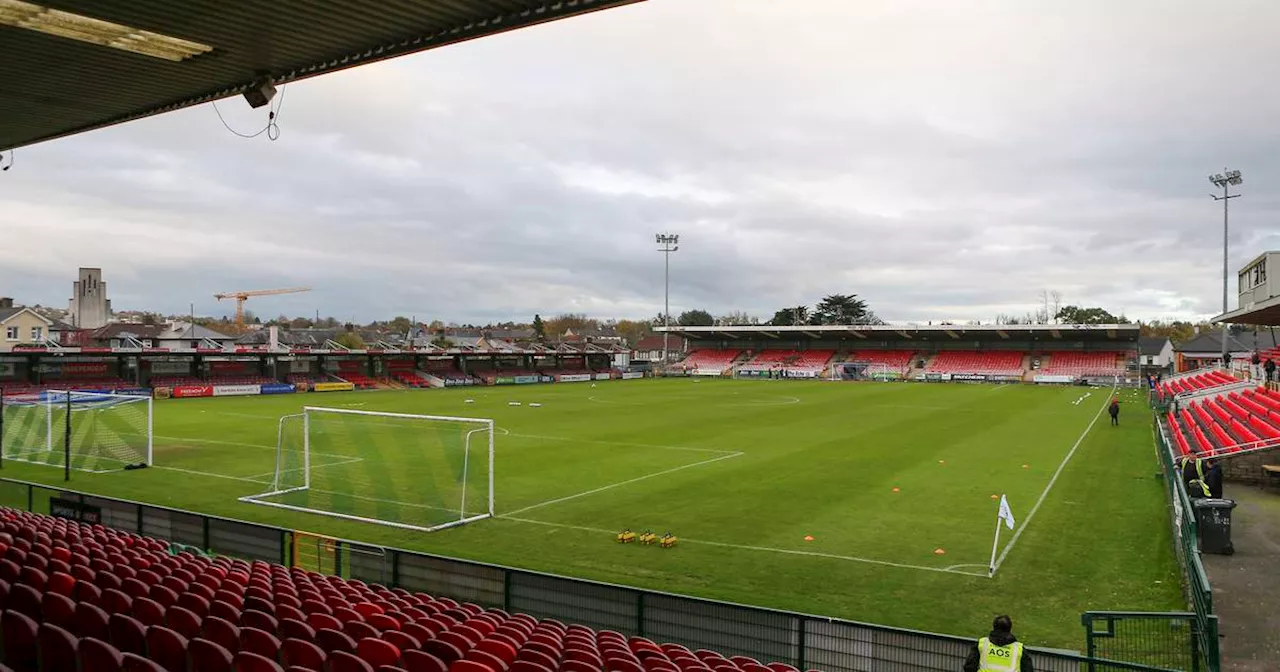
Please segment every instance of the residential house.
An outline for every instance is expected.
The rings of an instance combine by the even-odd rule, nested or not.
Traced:
[[[16,306],[12,298],[0,298],[0,351],[10,351],[16,348],[47,345],[60,342],[63,334],[74,331],[74,327],[45,316],[30,307]]]
[[[1144,372],[1160,370],[1169,371],[1174,361],[1174,348],[1172,342],[1167,337],[1145,336],[1139,338],[1139,365]]]
[[[632,360],[638,362],[660,363],[662,359],[663,347],[663,334],[649,336],[639,340],[633,348]],[[684,338],[674,335],[669,335],[667,342],[668,356],[670,360],[677,360],[683,358],[687,348],[687,344]]]
[[[1174,348],[1175,370],[1181,372],[1220,364],[1222,348],[1222,330],[1214,330],[1202,333]],[[1280,336],[1268,330],[1259,331],[1243,330],[1236,332],[1229,332],[1227,338],[1227,348],[1234,362],[1243,363],[1249,361],[1255,352],[1262,352],[1280,346]]]

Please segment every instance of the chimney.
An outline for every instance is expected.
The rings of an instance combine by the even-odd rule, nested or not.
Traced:
[[[270,351],[274,351],[280,348],[279,337],[279,331],[277,326],[273,325],[268,327],[268,348]]]
[[[9,297],[0,297],[0,309],[7,308],[14,308],[14,300]]]

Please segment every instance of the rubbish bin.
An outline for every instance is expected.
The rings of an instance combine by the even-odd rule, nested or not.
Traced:
[[[1191,501],[1197,512],[1198,533],[1201,552],[1228,555],[1232,555],[1234,551],[1231,539],[1231,513],[1237,504],[1232,499],[1202,498]]]

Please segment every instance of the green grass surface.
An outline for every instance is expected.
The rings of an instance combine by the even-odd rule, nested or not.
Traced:
[[[1074,404],[1088,389],[1059,387],[674,379],[515,387],[157,401],[155,407],[155,469],[72,476],[75,489],[393,546],[692,595],[953,634],[983,633],[996,613],[1012,613],[1020,636],[1031,644],[1079,649],[1083,638],[1078,614],[1087,609],[1166,610],[1182,606],[1148,415],[1138,396],[1128,396],[1121,427],[1111,427],[1102,409],[1107,389]],[[265,491],[275,464],[277,419],[305,405],[489,418],[496,420],[496,518],[436,533],[418,533],[241,503],[236,498]],[[421,450],[454,445],[454,458],[412,458],[416,450],[395,450],[353,431],[350,442],[328,437],[329,451],[362,458],[356,462],[329,456],[312,463],[330,484],[347,483],[346,493],[383,502],[359,510],[395,517],[454,498],[441,474],[456,473],[456,438],[423,440]],[[1018,534],[1003,530],[1000,551],[1009,550],[994,579],[986,578],[999,493],[1006,493],[1018,521]],[[623,527],[674,532],[682,541],[673,551],[613,543],[612,533]],[[60,484],[59,469],[9,462],[4,476]],[[1075,450],[1032,519],[1031,511],[1074,446]]]

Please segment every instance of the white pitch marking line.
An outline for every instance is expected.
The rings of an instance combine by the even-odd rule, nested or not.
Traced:
[[[741,451],[668,445],[661,445],[606,441],[578,438],[538,435],[513,433],[508,430],[506,435],[511,437],[544,440],[623,447],[672,450],[680,451],[701,452],[720,455],[741,454]]]
[[[1107,407],[1110,396],[1109,394],[1103,401],[1094,417],[1073,445],[1056,470],[1025,520],[1012,537],[999,556],[992,571],[991,576],[998,570],[1023,533],[1027,528],[1043,503],[1062,472]],[[1117,387],[1113,386],[1111,395],[1115,394]]]
[[[959,574],[977,577],[986,575],[961,571],[951,568],[932,567],[820,552],[736,544],[692,539],[681,536],[680,543],[697,544],[742,550],[814,557],[901,568],[922,570],[943,573]],[[572,525],[515,517],[508,514],[499,514],[498,518],[517,522],[606,534],[615,534],[615,531],[583,526]]]
[[[542,502],[509,512],[505,515],[511,516],[531,510],[579,498],[637,482],[687,469],[741,456],[743,452],[734,452],[729,454],[669,469],[656,472],[571,495]]]

